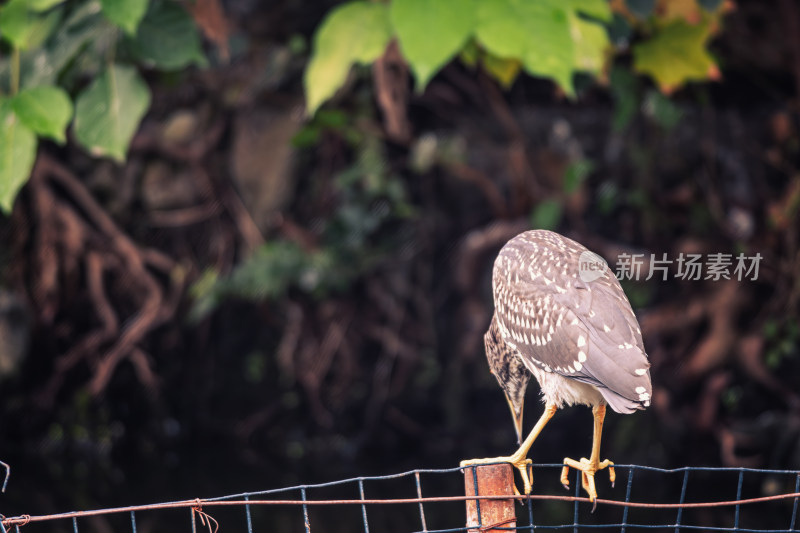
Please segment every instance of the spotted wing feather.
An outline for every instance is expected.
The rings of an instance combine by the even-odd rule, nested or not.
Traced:
[[[626,413],[649,406],[652,391],[647,358],[644,349],[639,327],[629,303],[617,280],[607,265],[599,278],[584,282],[579,275],[579,256],[588,250],[576,242],[551,232],[539,230],[522,233],[507,243],[496,260],[493,279],[498,327],[505,341],[515,346],[526,364],[595,386],[614,411]]]

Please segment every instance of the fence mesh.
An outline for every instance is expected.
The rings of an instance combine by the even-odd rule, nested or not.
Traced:
[[[465,524],[465,501],[498,498],[464,493],[463,468],[445,469],[421,469],[392,475],[359,477],[319,484],[301,485],[218,497],[46,515],[9,517],[2,520],[3,531],[87,531],[96,530],[137,532],[137,523],[146,522],[146,531],[171,531],[182,522],[194,532],[293,531],[311,533],[350,531],[443,533],[488,530],[489,525],[468,529]],[[621,531],[657,530],[674,532],[699,530],[759,533],[798,532],[798,501],[800,497],[800,471],[736,468],[689,467],[665,469],[636,465],[617,465],[617,485],[613,488],[597,474],[599,498],[596,513],[580,491],[580,472],[576,472],[569,492],[565,492],[558,482],[561,464],[533,464],[534,490],[530,497],[518,499],[516,527],[492,525],[491,530],[562,530]],[[103,519],[102,529],[91,520]],[[467,475],[476,475],[474,469],[467,469]]]

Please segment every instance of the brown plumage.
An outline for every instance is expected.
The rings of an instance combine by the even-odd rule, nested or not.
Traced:
[[[545,412],[518,451],[510,457],[465,461],[463,465],[503,460],[514,463],[523,475],[526,494],[530,489],[525,464],[528,449],[554,412],[565,405],[582,404],[593,407],[595,431],[591,458],[578,461],[566,458],[561,480],[566,486],[568,466],[583,471],[583,485],[592,500],[596,499],[594,472],[608,466],[613,481],[613,462],[599,460],[599,445],[606,404],[617,412],[627,414],[649,406],[652,392],[649,368],[638,323],[619,282],[604,261],[577,242],[550,231],[536,230],[525,232],[511,239],[500,251],[493,268],[493,289],[495,312],[485,338],[486,352],[490,367],[504,391],[514,419],[518,440],[521,436],[524,393],[531,374],[538,380],[545,405]]]

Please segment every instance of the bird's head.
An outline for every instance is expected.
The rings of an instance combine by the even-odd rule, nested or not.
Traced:
[[[531,375],[513,349],[503,340],[494,317],[489,329],[484,337],[487,358],[492,372],[503,390],[513,418],[518,444],[522,442],[524,396]]]

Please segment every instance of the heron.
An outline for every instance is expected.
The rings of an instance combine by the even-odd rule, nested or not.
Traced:
[[[527,466],[532,462],[526,457],[533,443],[557,410],[565,406],[584,405],[591,407],[594,421],[593,441],[590,456],[579,460],[564,458],[560,481],[569,488],[569,468],[581,471],[581,485],[596,506],[595,473],[607,468],[612,486],[615,480],[614,462],[600,459],[600,443],[607,405],[617,413],[628,414],[649,407],[652,393],[650,367],[643,343],[641,330],[630,304],[617,278],[602,258],[579,243],[552,231],[530,230],[515,236],[502,247],[493,265],[492,284],[495,310],[484,339],[486,354],[490,368],[503,390],[512,415],[519,448],[510,456],[461,461],[461,466],[507,462],[518,469],[523,481],[525,495],[530,494],[532,488]],[[537,379],[545,410],[526,438],[522,442],[524,395],[531,375]]]

